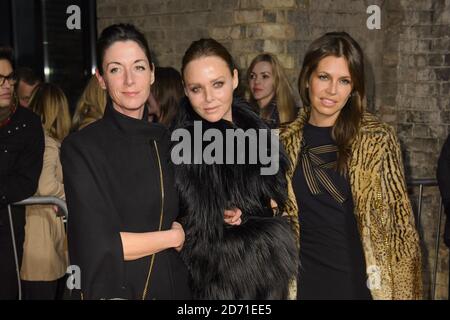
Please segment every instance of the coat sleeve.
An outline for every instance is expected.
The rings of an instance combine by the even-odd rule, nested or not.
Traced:
[[[286,170],[287,196],[288,194],[287,199],[281,211],[287,214],[289,218],[292,227],[296,235],[297,246],[299,246],[299,231],[298,212],[297,201],[294,190],[292,181],[296,167],[298,148],[300,144],[297,137],[289,132],[286,131],[288,127],[284,127],[284,129],[281,129],[280,136],[280,142],[283,147],[286,151],[288,159],[288,166]]]
[[[388,198],[384,200],[384,207],[387,211],[388,223],[386,227],[389,243],[389,255],[393,285],[392,289],[393,299],[422,299],[421,255],[419,238],[415,223],[413,212],[407,192],[405,180],[400,146],[397,137],[391,127],[387,135],[387,141],[385,141],[386,150],[382,162],[382,185]]]
[[[64,186],[62,182],[58,179],[57,174],[58,166],[60,161],[59,152],[59,148],[56,142],[52,138],[46,137],[45,140],[45,148],[42,171],[39,181],[38,191],[39,195],[44,196],[54,196],[65,200],[64,191]]]
[[[36,123],[27,139],[25,146],[18,158],[13,171],[8,173],[4,179],[0,180],[0,207],[20,201],[32,196],[36,191],[38,186],[38,182],[41,172],[43,163],[44,143],[44,136],[42,127],[40,123]]]
[[[437,178],[442,199],[444,206],[448,215],[450,210],[450,134],[446,140],[444,144],[438,160],[437,174]]]
[[[81,146],[81,141],[70,138],[62,144],[61,157],[65,187],[66,198],[69,216],[68,221],[68,240],[70,264],[79,267],[81,272],[81,290],[84,299],[94,299],[129,298],[126,292],[125,282],[123,249],[120,235],[118,214],[115,210],[111,197],[106,190],[105,182],[100,177],[100,168],[105,162],[99,163],[98,153],[88,149],[85,145]]]

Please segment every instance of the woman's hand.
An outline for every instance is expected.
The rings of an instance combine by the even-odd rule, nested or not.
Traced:
[[[280,215],[279,214],[279,210],[278,205],[275,200],[271,199],[270,201],[270,205],[273,211],[274,216]]]
[[[224,220],[227,224],[236,226],[240,225],[242,221],[241,219],[242,213],[240,209],[238,208],[234,208],[230,210],[225,210],[224,215]]]
[[[175,242],[174,249],[178,251],[179,252],[181,251],[184,244],[185,238],[185,233],[180,223],[179,223],[175,221],[175,222],[172,223],[171,230],[172,230],[175,237]]]
[[[274,214],[274,216],[279,216],[280,214],[280,210],[276,202],[272,199],[271,198],[270,204]],[[281,215],[282,217],[286,217],[288,216],[287,212],[282,212]]]

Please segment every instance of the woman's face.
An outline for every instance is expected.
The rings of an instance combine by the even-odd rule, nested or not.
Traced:
[[[251,92],[253,97],[257,102],[260,107],[266,106],[271,100],[275,94],[274,79],[273,73],[272,66],[269,62],[261,61],[255,64],[250,75],[249,83]]]
[[[0,89],[0,107],[10,107],[14,89],[14,86],[9,80],[3,79],[3,84],[1,84]],[[10,76],[13,72],[13,69],[9,61],[5,59],[0,59],[0,74],[2,77],[6,77]]]
[[[314,125],[324,127],[330,127],[334,125],[340,113],[350,96],[353,86],[347,61],[342,57],[328,56],[321,60],[309,79],[309,94],[311,105],[311,113],[309,122]]]
[[[222,58],[215,56],[204,56],[191,61],[186,66],[184,70],[184,83],[186,96],[188,97],[192,106],[196,113],[204,119],[210,122],[216,122],[222,119],[232,122],[232,115],[231,108],[233,97],[233,92],[238,84],[238,73],[235,69],[232,74],[227,64]]]
[[[112,44],[105,52],[103,60],[103,76],[97,72],[97,77],[102,88],[107,90],[113,102],[114,108],[121,113],[141,120],[143,112],[143,108],[150,94],[150,87],[154,80],[154,74],[143,49],[135,41],[119,41]]]

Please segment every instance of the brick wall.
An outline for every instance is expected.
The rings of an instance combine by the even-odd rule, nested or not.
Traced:
[[[99,32],[110,23],[123,22],[133,23],[144,32],[159,65],[180,67],[182,55],[192,41],[204,37],[213,37],[220,41],[230,50],[243,74],[253,57],[263,51],[269,51],[277,54],[285,68],[294,88],[305,51],[310,42],[327,31],[347,31],[360,43],[366,54],[367,101],[368,109],[395,127],[401,141],[407,178],[434,178],[438,154],[450,129],[450,0],[320,0],[129,0],[125,2],[117,0],[97,0]],[[439,197],[437,188],[425,188],[420,234],[424,240],[424,273],[427,293],[434,266],[434,238],[436,231]],[[448,284],[448,250],[441,245],[438,266],[437,298],[445,298]],[[366,11],[369,5],[378,5],[381,10],[381,29],[370,30],[365,26],[369,15]],[[411,190],[413,204],[417,209],[416,190]]]
[[[450,99],[448,90],[450,73],[450,1],[431,0],[417,1],[390,2],[387,8],[387,12],[396,22],[392,32],[396,35],[397,49],[392,46],[385,46],[393,53],[397,51],[396,67],[396,79],[392,81],[386,81],[386,86],[396,81],[394,104],[382,104],[385,109],[380,109],[380,115],[386,111],[391,116],[403,145],[404,155],[408,176],[415,178],[435,178],[437,159],[443,143],[449,131],[450,120],[448,113]],[[435,246],[434,239],[437,229],[437,215],[439,211],[439,194],[437,188],[431,188],[425,191],[424,202],[424,211],[421,221],[422,225],[421,232],[424,243],[424,261],[426,269],[425,276],[425,284],[429,283],[433,275],[435,256]],[[437,297],[441,298],[445,297],[448,286],[448,249],[441,245],[439,251],[441,259],[437,263],[438,278]]]

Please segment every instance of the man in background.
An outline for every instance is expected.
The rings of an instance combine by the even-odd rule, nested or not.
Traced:
[[[17,99],[14,92],[14,86],[17,81],[14,69],[12,50],[6,47],[0,47],[0,300],[11,299],[17,299],[19,286],[17,271],[20,269],[23,250],[25,218],[25,208],[20,206],[11,206],[11,212],[9,206],[33,195],[36,191],[43,164],[44,136],[40,118],[31,111],[18,105]]]
[[[19,100],[19,104],[23,107],[28,108],[30,100],[35,88],[41,83],[41,80],[35,73],[31,68],[25,67],[19,67],[16,71],[16,79],[17,77],[16,90],[17,96]]]

